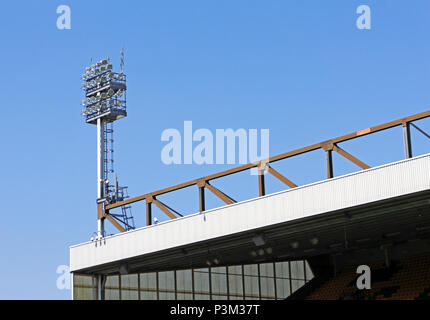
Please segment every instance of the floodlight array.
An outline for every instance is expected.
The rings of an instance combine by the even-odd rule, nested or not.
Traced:
[[[87,122],[95,117],[104,117],[110,121],[114,121],[122,117],[126,116],[126,101],[125,97],[126,87],[126,76],[122,73],[116,73],[112,71],[113,67],[109,59],[104,59],[86,68],[84,73],[81,78],[84,81],[81,87],[85,94],[85,98],[82,102],[83,109],[82,114],[87,117]]]

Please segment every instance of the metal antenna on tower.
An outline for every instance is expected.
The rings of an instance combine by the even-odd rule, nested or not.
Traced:
[[[124,63],[124,47],[122,47],[120,54],[120,63],[121,73],[125,72],[123,71]]]
[[[128,198],[127,187],[119,187],[113,164],[113,122],[127,116],[126,107],[126,77],[123,73],[123,49],[121,55],[121,73],[116,73],[112,71],[113,67],[109,58],[100,61],[87,67],[82,77],[83,82],[82,87],[85,93],[85,100],[81,101],[84,108],[82,113],[86,118],[86,123],[97,124],[97,159],[98,166],[97,181],[98,229],[97,234],[99,239],[104,236],[104,221],[107,217],[116,227],[122,231],[126,231],[134,228],[134,222],[131,212],[131,206],[121,206],[121,214],[113,214],[105,210],[105,206]]]

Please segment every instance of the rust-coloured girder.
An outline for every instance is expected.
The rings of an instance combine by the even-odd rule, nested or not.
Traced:
[[[146,202],[146,225],[151,225],[152,223],[152,203],[147,197]]]
[[[319,149],[323,149],[331,155],[332,149],[363,169],[367,169],[371,167],[353,156],[338,146],[339,143],[384,130],[398,126],[404,126],[418,120],[430,117],[430,110],[424,112],[390,122],[361,130],[329,140],[318,143],[274,156],[264,160],[251,163],[210,175],[156,191],[111,204],[107,205],[104,209],[106,213],[111,209],[143,200],[147,200],[147,223],[149,222],[148,207],[150,209],[150,205],[152,201],[169,216],[172,215],[171,211],[175,211],[157,200],[157,204],[153,199],[156,196],[185,188],[193,185],[197,185],[203,181],[205,186],[199,186],[200,211],[204,211],[204,187],[208,189],[228,204],[234,203],[236,201],[219,190],[209,183],[209,181],[237,173],[260,166],[262,162],[266,163],[266,170],[290,187],[293,188],[297,186],[270,166],[268,164],[284,159]],[[263,178],[259,178],[259,185],[260,195],[264,194],[264,175]],[[333,176],[332,169],[329,175]],[[169,214],[165,211],[171,212]]]
[[[360,160],[344,150],[331,141],[327,141],[323,143],[322,144],[322,148],[327,152],[329,152],[333,150],[363,169],[368,169],[371,167],[366,164]]]
[[[109,212],[109,211],[104,208],[104,203],[98,203],[97,206],[97,217],[100,221],[101,218],[102,220],[106,219],[110,221],[120,232],[124,232],[126,231],[116,220]]]
[[[369,166],[360,160],[355,157],[344,150],[336,145],[334,145],[333,148],[334,152],[335,151],[358,166],[363,169],[368,169],[371,167]]]
[[[106,206],[106,209],[111,209],[119,207],[123,205],[132,203],[146,199],[149,196],[156,196],[185,188],[197,184],[197,182],[201,180],[210,181],[215,179],[244,171],[258,166],[260,162],[255,162],[240,166],[201,178],[193,180],[170,187],[132,198]],[[399,126],[406,122],[410,122],[430,117],[430,110],[425,112],[424,112],[400,119],[376,126],[357,131],[349,134],[332,139],[330,142],[334,144],[346,141],[370,134],[398,126]],[[274,156],[264,160],[267,163],[271,163],[297,155],[302,154],[322,148],[324,142],[320,142],[309,146],[284,153]]]
[[[171,212],[173,212],[177,215],[182,217],[182,214],[181,214],[164,203],[158,200],[153,197],[152,199],[152,203],[153,203],[168,216],[172,219],[176,219],[177,217]]]
[[[108,212],[106,215],[105,213],[105,218],[109,220],[120,232],[125,232],[126,230],[115,220],[113,216],[111,216]]]
[[[266,165],[266,170],[275,177],[281,181],[286,185],[291,188],[295,188],[298,186],[280,173],[269,165]]]
[[[235,200],[229,196],[212,185],[208,182],[206,182],[205,185],[205,187],[222,200],[227,204],[231,204],[236,202],[236,200]]]

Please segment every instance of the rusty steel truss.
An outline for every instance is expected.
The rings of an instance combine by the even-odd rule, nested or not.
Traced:
[[[368,128],[335,138],[274,156],[264,160],[243,165],[227,170],[156,191],[111,204],[103,203],[98,203],[98,219],[108,219],[121,233],[126,231],[116,219],[114,215],[109,213],[110,210],[139,201],[146,200],[146,225],[151,225],[152,219],[152,203],[156,206],[170,218],[173,219],[184,216],[173,209],[166,204],[157,199],[158,196],[192,186],[198,186],[199,212],[205,211],[205,189],[207,189],[212,193],[223,201],[228,205],[236,202],[235,200],[214,186],[210,182],[213,180],[224,177],[253,168],[258,168],[258,184],[259,196],[265,196],[265,177],[263,173],[266,171],[281,181],[289,188],[295,188],[297,185],[272,167],[271,163],[319,149],[324,150],[326,154],[327,176],[328,179],[333,178],[333,170],[332,151],[336,152],[364,170],[371,167],[340,147],[339,143],[343,142],[391,128],[399,126],[403,127],[405,154],[406,158],[412,158],[411,136],[410,131],[411,125],[430,139],[430,135],[413,123],[415,121],[430,117],[430,110],[424,112],[376,126]]]

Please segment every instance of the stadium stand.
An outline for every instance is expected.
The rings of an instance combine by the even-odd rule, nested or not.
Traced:
[[[430,254],[426,254],[413,257],[398,261],[392,261],[388,267],[384,263],[370,264],[372,288],[368,290],[358,290],[356,286],[356,281],[358,277],[355,267],[347,267],[335,275],[331,277],[307,295],[306,300],[430,300]]]

